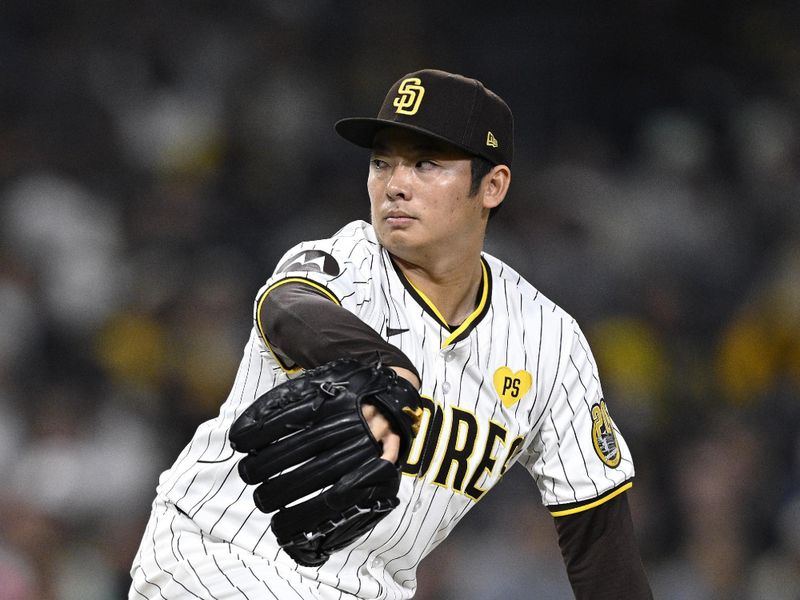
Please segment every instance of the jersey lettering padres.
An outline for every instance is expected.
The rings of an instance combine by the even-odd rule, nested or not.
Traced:
[[[298,567],[279,549],[269,528],[269,518],[254,506],[250,488],[241,481],[235,468],[241,455],[232,451],[226,437],[232,421],[258,396],[292,375],[280,362],[261,333],[257,317],[230,395],[216,418],[203,424],[171,468],[160,476],[158,495],[192,518],[203,532],[294,570],[319,586],[336,588],[342,597],[408,599],[416,592],[416,567],[516,461],[532,474],[544,504],[557,517],[599,505],[630,487],[634,471],[628,447],[608,414],[592,353],[576,322],[501,261],[485,253],[482,257],[483,278],[474,312],[459,326],[448,326],[436,308],[398,270],[367,222],[351,222],[330,239],[301,243],[287,253],[256,299],[256,306],[273,289],[290,280],[307,283],[353,313],[408,356],[421,375],[424,410],[420,430],[410,450],[399,495],[400,505],[357,543],[332,555],[328,562],[319,568]]]

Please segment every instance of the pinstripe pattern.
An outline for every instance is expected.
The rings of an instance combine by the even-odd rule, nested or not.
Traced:
[[[173,600],[196,598],[204,600],[259,600],[263,599],[284,600],[325,600],[342,597],[338,590],[313,584],[296,573],[269,560],[248,552],[229,542],[204,533],[193,521],[170,504],[157,500],[132,572],[132,584],[129,594],[130,599],[139,598]]]
[[[552,508],[587,503],[618,487],[633,476],[633,466],[622,436],[615,430],[623,460],[613,469],[599,459],[592,442],[592,409],[602,398],[597,369],[585,339],[575,321],[502,262],[484,254],[489,298],[472,316],[470,326],[461,331],[441,321],[437,311],[411,287],[377,243],[370,225],[355,221],[328,240],[298,244],[278,263],[311,248],[333,255],[341,268],[334,277],[312,267],[273,275],[256,297],[283,277],[304,278],[323,287],[383,337],[387,328],[408,330],[386,339],[400,348],[416,366],[422,378],[421,394],[430,401],[429,429],[436,429],[423,449],[423,431],[415,442],[420,462],[401,478],[400,506],[353,546],[335,554],[320,568],[299,567],[278,550],[267,516],[255,510],[250,492],[236,474],[236,461],[226,441],[230,423],[259,395],[287,378],[254,327],[230,395],[216,418],[202,425],[173,465],[161,478],[157,497],[175,504],[192,519],[182,518],[198,528],[200,544],[192,547],[155,513],[136,564],[140,565],[131,597],[159,598],[168,581],[174,588],[179,578],[189,593],[209,597],[209,591],[195,587],[208,574],[216,585],[226,585],[232,597],[248,597],[252,588],[268,599],[264,586],[278,597],[275,569],[290,569],[310,591],[303,598],[323,597],[332,590],[343,597],[409,599],[416,589],[416,568],[425,555],[442,542],[483,493],[497,483],[503,469],[517,460],[531,472],[544,503]],[[216,544],[213,560],[201,563],[204,571],[173,578],[167,572],[185,558]],[[521,385],[520,372],[528,373],[533,384],[519,396],[504,396],[498,385]],[[262,572],[260,560],[271,566]]]

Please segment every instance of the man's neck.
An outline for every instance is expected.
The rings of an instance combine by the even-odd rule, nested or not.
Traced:
[[[461,262],[448,268],[431,269],[422,267],[394,256],[394,260],[407,279],[430,300],[449,325],[458,325],[466,319],[476,308],[476,300],[482,277],[482,267],[479,259],[467,263]]]

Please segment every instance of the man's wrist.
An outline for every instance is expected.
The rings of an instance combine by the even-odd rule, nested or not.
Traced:
[[[412,384],[416,390],[419,390],[421,386],[421,382],[415,373],[406,368],[394,366],[390,366],[399,376],[404,378]]]

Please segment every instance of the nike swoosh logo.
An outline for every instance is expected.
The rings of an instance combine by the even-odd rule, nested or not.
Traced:
[[[386,331],[386,337],[390,337],[404,333],[410,330],[408,329],[399,329],[391,328],[387,326]]]

